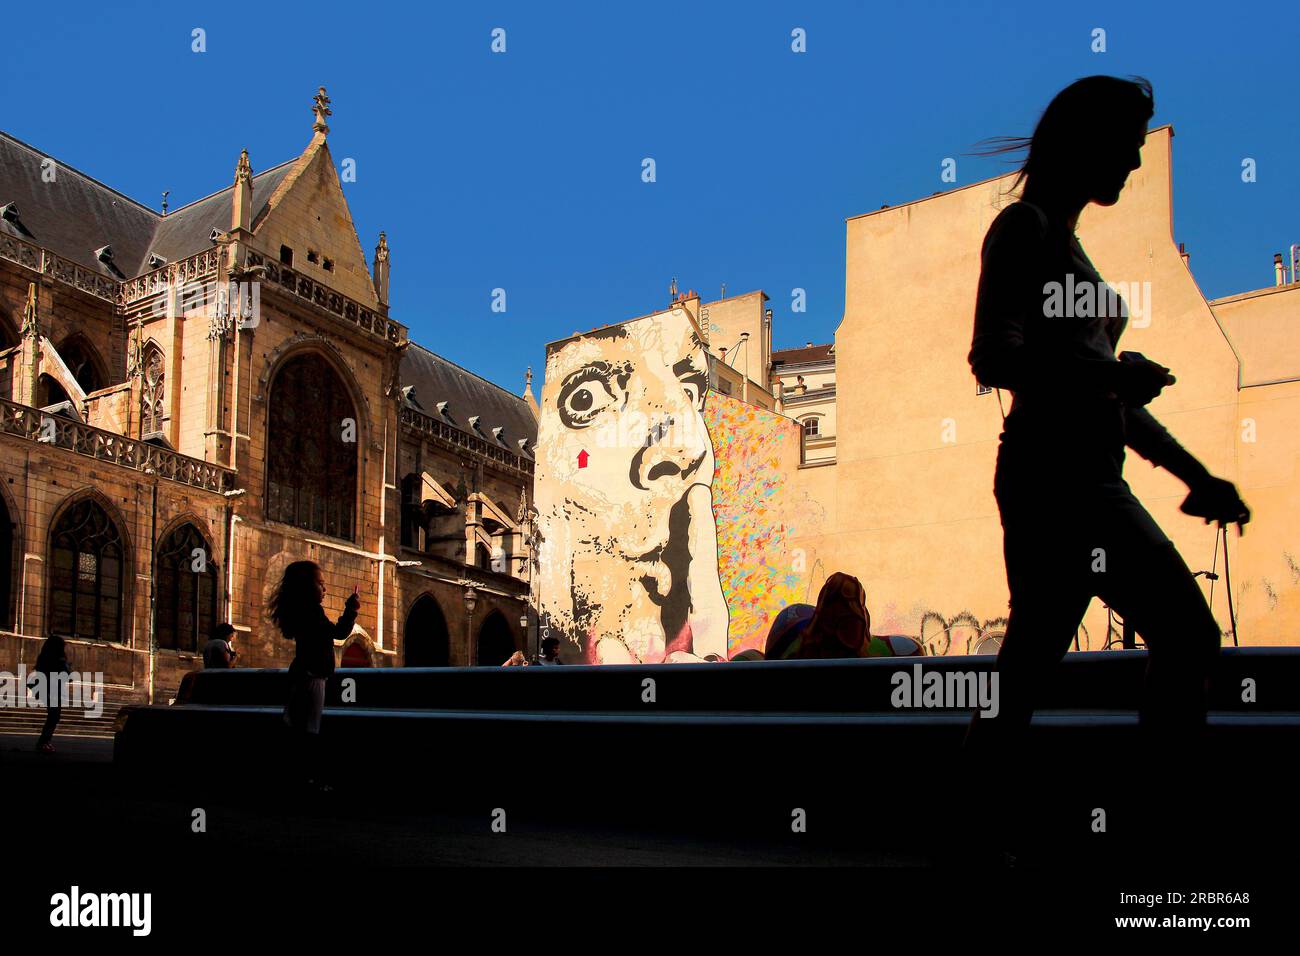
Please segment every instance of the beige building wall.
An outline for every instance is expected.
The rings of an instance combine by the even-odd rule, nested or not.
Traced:
[[[838,463],[833,469],[801,470],[797,482],[826,495],[826,471],[834,471],[835,529],[815,545],[834,569],[855,573],[865,584],[876,632],[918,634],[960,653],[983,632],[996,633],[1008,611],[1000,525],[991,488],[1001,419],[999,399],[1009,408],[1009,395],[979,394],[967,362],[983,235],[999,210],[1012,201],[1010,175],[848,220],[845,316],[836,333],[837,363],[862,372],[838,383]],[[1286,539],[1295,537],[1295,521],[1273,499],[1291,493],[1262,487],[1252,496],[1255,471],[1239,465],[1238,357],[1190,273],[1172,237],[1170,126],[1151,130],[1137,170],[1114,208],[1087,208],[1077,231],[1091,258],[1109,283],[1134,283],[1150,297],[1137,307],[1119,347],[1142,352],[1170,367],[1180,380],[1151,405],[1151,410],[1211,471],[1239,482],[1259,521],[1245,538],[1232,540],[1233,585],[1239,595],[1263,590],[1263,568],[1278,576]],[[1179,481],[1131,453],[1126,473],[1131,486],[1175,542],[1193,571],[1211,567],[1215,532],[1177,511],[1186,491]],[[1242,643],[1295,643],[1298,617],[1289,612],[1278,580],[1273,610],[1241,630]],[[1101,647],[1105,640],[1105,612],[1094,600],[1079,646]],[[1220,581],[1214,611],[1226,628],[1227,610]],[[1297,421],[1282,405],[1271,406],[1283,421]],[[1281,446],[1264,453],[1288,455]]]

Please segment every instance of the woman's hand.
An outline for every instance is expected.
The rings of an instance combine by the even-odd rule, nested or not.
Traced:
[[[1121,362],[1116,388],[1116,392],[1121,401],[1130,406],[1144,406],[1156,398],[1166,386],[1175,384],[1176,378],[1170,373],[1170,369],[1135,352],[1125,352],[1120,355]]]
[[[1241,498],[1234,484],[1224,479],[1208,476],[1191,488],[1180,509],[1183,513],[1204,519],[1205,523],[1215,522],[1221,525],[1236,523],[1240,534],[1250,519],[1250,510]]]
[[[355,612],[359,611],[361,603],[358,591],[354,589],[345,602],[345,610]]]

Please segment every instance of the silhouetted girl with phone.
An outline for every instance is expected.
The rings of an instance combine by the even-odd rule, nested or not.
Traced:
[[[345,640],[352,630],[361,601],[355,590],[347,599],[343,613],[335,623],[330,621],[322,607],[326,592],[324,576],[315,561],[297,561],[287,567],[269,602],[269,616],[285,637],[294,640],[297,650],[289,669],[290,686],[289,699],[284,712],[284,720],[296,737],[303,773],[310,785],[323,790],[330,789],[321,778],[322,764],[319,736],[327,680],[335,671],[334,641]]]

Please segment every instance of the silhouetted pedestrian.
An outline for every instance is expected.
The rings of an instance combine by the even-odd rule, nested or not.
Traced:
[[[1131,491],[1122,474],[1127,447],[1181,479],[1190,488],[1181,510],[1220,524],[1249,521],[1249,511],[1230,482],[1212,476],[1144,407],[1175,381],[1168,368],[1135,353],[1114,352],[1129,315],[1126,305],[1101,279],[1074,232],[1086,204],[1115,205],[1130,173],[1141,165],[1140,152],[1155,106],[1146,80],[1095,76],[1079,80],[1059,93],[1044,112],[1031,139],[1007,139],[985,153],[1029,148],[1016,184],[1025,183],[1021,198],[1000,212],[985,236],[969,362],[979,383],[1014,394],[998,450],[994,489],[1003,528],[1011,613],[998,659],[999,707],[996,719],[974,718],[967,745],[998,742],[1003,756],[1029,726],[1037,693],[1067,651],[1092,597],[1099,596],[1142,635],[1150,652],[1142,723],[1165,738],[1193,739],[1205,723],[1207,675],[1218,652],[1221,632],[1199,588],[1175,547]]]
[[[562,661],[559,658],[559,639],[554,637],[547,637],[542,641],[541,646],[542,653],[536,662],[539,666],[553,666],[562,665]]]
[[[285,637],[295,640],[296,652],[289,669],[290,693],[282,718],[295,736],[302,772],[309,785],[321,790],[330,789],[323,779],[320,734],[327,680],[335,671],[334,642],[343,640],[351,633],[361,602],[356,590],[348,597],[342,614],[336,622],[329,621],[322,606],[327,591],[323,573],[314,561],[297,561],[287,567],[269,602],[270,617]]]
[[[44,676],[44,700],[47,710],[47,716],[35,748],[40,753],[54,753],[52,738],[61,717],[65,681],[71,672],[66,655],[66,645],[63,637],[52,635],[46,639],[39,652],[33,669],[34,675]]]
[[[234,662],[237,655],[230,642],[236,630],[230,623],[221,623],[216,626],[212,636],[206,643],[202,651],[204,669],[228,669],[234,666]]]

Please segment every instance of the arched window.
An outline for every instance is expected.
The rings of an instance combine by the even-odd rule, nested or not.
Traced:
[[[164,408],[164,384],[165,370],[162,351],[156,344],[150,343],[144,350],[141,404],[142,438],[160,437],[163,432]]]
[[[267,453],[267,514],[270,519],[353,541],[357,484],[357,446],[361,436],[348,389],[334,368],[320,354],[308,353],[288,361],[277,375],[270,393]]]
[[[65,340],[58,348],[59,355],[70,372],[87,395],[107,385],[105,369],[94,348],[78,333]]]
[[[516,650],[515,638],[504,616],[498,611],[493,610],[487,617],[480,629],[478,640],[478,653],[477,664],[481,666],[498,666],[504,663]]]
[[[194,525],[187,523],[175,529],[158,545],[155,573],[155,635],[158,647],[199,652],[212,634],[218,619],[218,569],[207,541]]]
[[[50,632],[61,636],[89,640],[120,643],[125,551],[125,544],[117,524],[95,500],[86,497],[63,512],[51,532],[49,564],[49,584]]]
[[[15,547],[20,536],[15,534],[16,528],[10,514],[8,503],[4,495],[0,495],[0,628],[7,630],[11,628],[13,619],[11,612],[11,597],[14,572],[19,565],[18,558]]]
[[[46,408],[69,401],[70,398],[63,386],[47,373],[42,373],[38,379],[37,407]]]
[[[408,615],[403,633],[404,664],[409,667],[444,667],[449,665],[450,647],[448,628],[444,617],[435,599],[426,594],[420,597],[413,605]]]

